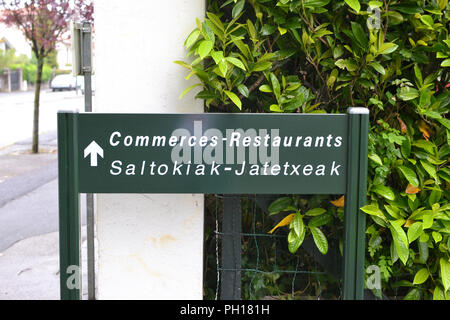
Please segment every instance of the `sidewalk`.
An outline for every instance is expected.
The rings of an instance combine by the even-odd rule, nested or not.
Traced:
[[[40,136],[40,154],[36,155],[30,153],[31,141],[26,140],[0,150],[0,300],[38,300],[59,299],[59,257],[58,222],[58,200],[56,131]],[[82,237],[82,257],[86,256],[86,239],[84,231]],[[85,276],[86,262],[83,258],[83,273]]]
[[[19,241],[5,251],[0,254],[0,300],[60,300],[59,267],[59,257],[58,232],[53,232]],[[83,269],[83,299],[87,298],[86,285],[86,260],[83,259],[82,267]],[[86,258],[86,239],[85,232],[82,232],[82,256]]]

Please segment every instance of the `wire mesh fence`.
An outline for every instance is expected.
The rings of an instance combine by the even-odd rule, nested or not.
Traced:
[[[339,251],[339,238],[342,234],[342,228],[337,228],[338,232],[326,230],[330,248],[328,254],[322,255],[316,248],[311,239],[307,239],[295,254],[289,253],[287,239],[287,228],[280,228],[273,234],[267,233],[276,225],[278,217],[270,216],[267,211],[267,206],[279,196],[275,195],[243,195],[239,196],[219,195],[206,195],[205,201],[205,260],[204,299],[220,299],[230,297],[226,295],[231,289],[234,293],[233,298],[248,300],[281,300],[294,299],[299,300],[322,299],[342,299],[342,257]],[[238,201],[239,205],[232,207],[240,221],[239,227],[231,230],[226,228],[226,221],[231,218],[227,201]],[[226,243],[232,241],[238,242],[231,251],[227,250]]]

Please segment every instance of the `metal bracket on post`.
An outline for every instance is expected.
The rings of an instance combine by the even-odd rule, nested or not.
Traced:
[[[82,23],[72,22],[71,28],[73,64],[73,76],[85,75],[86,72],[92,72],[92,58],[91,41],[92,27],[90,23]]]
[[[349,116],[348,135],[348,159],[347,186],[345,210],[344,258],[343,276],[344,280],[344,287],[343,298],[346,300],[360,300],[364,299],[364,273],[365,251],[365,234],[366,218],[364,213],[359,209],[365,205],[367,190],[368,140],[369,116],[369,110],[365,108],[349,108],[347,112]]]
[[[237,195],[229,196],[224,197],[223,204],[222,235],[222,251],[221,255],[222,265],[221,290],[221,300],[241,300],[241,237],[242,225],[241,198]]]
[[[58,156],[59,176],[58,180],[59,186],[59,227],[60,273],[60,295],[62,300],[81,300],[82,286],[80,248],[80,224],[78,182],[78,137],[78,125],[77,123],[78,113],[59,112],[58,115]]]

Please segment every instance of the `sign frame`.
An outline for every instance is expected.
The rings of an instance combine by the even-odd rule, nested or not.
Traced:
[[[367,188],[369,110],[365,108],[353,107],[347,110],[345,123],[347,132],[346,142],[347,146],[344,233],[343,282],[343,300],[364,300],[365,229],[366,221],[365,214],[359,209],[365,205]],[[79,211],[80,189],[80,174],[79,170],[80,148],[79,142],[81,129],[78,123],[79,112],[59,111],[58,116],[58,156],[59,190],[60,284],[61,300],[81,300],[81,257],[80,230],[81,224]],[[309,114],[291,114],[299,119]],[[225,117],[231,114],[220,114]],[[162,193],[153,190],[152,193]]]

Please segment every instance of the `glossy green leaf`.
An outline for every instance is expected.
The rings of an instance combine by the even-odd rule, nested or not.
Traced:
[[[245,0],[238,0],[236,4],[234,6],[232,10],[232,17],[233,19],[237,17],[242,11],[244,8],[245,4]]]
[[[421,234],[423,230],[422,223],[423,222],[415,222],[409,227],[407,232],[408,242],[411,243],[420,237]]]
[[[212,51],[210,54],[216,64],[219,64],[224,58],[224,56],[223,51]]]
[[[383,43],[378,49],[378,54],[388,54],[394,52],[398,47],[399,46],[393,43]]]
[[[228,65],[226,61],[225,60],[221,60],[218,64],[219,69],[221,74],[224,78],[227,78]]]
[[[432,17],[429,15],[421,15],[420,20],[426,25],[430,27],[433,27],[434,26],[434,22]]]
[[[224,59],[226,59],[226,61],[227,61],[234,65],[235,66],[245,71],[246,69],[243,63],[237,58],[232,57],[228,57]]]
[[[432,142],[428,141],[421,139],[423,140],[418,140],[414,141],[412,145],[415,147],[420,148],[433,155],[434,155],[434,150],[435,146]]]
[[[304,0],[304,3],[305,7],[314,8],[322,7],[327,5],[331,0]]]
[[[258,61],[257,64],[256,62],[252,68],[252,71],[255,72],[261,71],[265,71],[271,68],[272,64],[272,62],[266,61]]]
[[[273,92],[278,102],[280,101],[281,91],[280,84],[277,78],[274,73],[270,73],[269,77],[271,82]]]
[[[301,234],[305,232],[304,228],[305,228],[303,221],[302,215],[298,212],[296,212],[293,220],[291,223],[294,230],[299,238],[301,235]]]
[[[227,90],[224,90],[224,92],[236,106],[240,109],[242,109],[242,103],[238,96],[232,92]]]
[[[328,242],[326,237],[322,231],[317,227],[310,227],[310,230],[317,248],[322,254],[326,254],[328,251]]]
[[[419,257],[419,262],[423,264],[424,264],[427,262],[429,255],[429,251],[427,242],[418,241]]]
[[[421,212],[423,213],[422,217],[423,224],[422,226],[424,230],[432,227],[434,220],[434,215],[433,211],[429,210],[425,210]]]
[[[391,188],[383,185],[377,185],[372,188],[372,191],[380,195],[388,200],[392,200],[391,201],[395,200],[395,195]]]
[[[252,40],[256,40],[258,36],[257,33],[255,26],[251,20],[249,19],[247,19],[247,28],[250,36]]]
[[[408,101],[416,98],[419,97],[419,91],[416,89],[409,87],[401,87],[397,95],[400,99],[404,101]]]
[[[389,205],[384,205],[384,207],[389,215],[395,219],[401,219],[405,218],[405,215],[402,210],[395,206]]]
[[[270,111],[280,113],[284,112],[283,111],[280,107],[280,106],[276,104],[272,104],[271,106],[270,104]]]
[[[362,48],[368,48],[369,42],[367,35],[363,28],[359,23],[353,21],[352,20],[351,25],[352,32],[358,42]]]
[[[435,167],[426,161],[424,160],[420,160],[420,164],[421,163],[423,167],[433,179],[438,180],[438,179]]]
[[[413,170],[409,168],[404,166],[400,166],[399,169],[403,175],[412,186],[418,187],[419,185],[419,181],[416,174]]]
[[[306,234],[306,228],[303,226],[304,227],[300,229],[300,234],[297,234],[294,229],[291,229],[288,236],[288,250],[293,254],[296,252],[303,242]]]
[[[387,220],[385,216],[378,206],[374,204],[370,204],[372,205],[367,205],[362,207],[361,210],[366,213],[373,216],[380,218],[384,221],[386,222]]]
[[[290,206],[292,205],[292,198],[288,197],[281,197],[283,198],[279,198],[273,202],[272,202],[268,208],[270,215],[276,214],[284,210]]]
[[[333,222],[333,216],[330,214],[321,214],[323,215],[316,216],[309,220],[308,225],[308,226],[313,227],[318,227],[329,224],[332,220]]]
[[[307,216],[316,216],[321,215],[326,212],[326,210],[322,208],[316,208],[308,210],[305,214]]]
[[[377,154],[373,153],[369,153],[369,156],[368,154],[369,159],[370,159],[376,163],[380,165],[383,165],[383,163],[381,159]]]
[[[409,138],[406,138],[402,143],[401,148],[401,152],[404,158],[409,158],[411,153],[411,144]]]
[[[432,234],[433,240],[436,242],[434,243],[439,243],[443,239],[442,235],[438,232],[433,231]]]
[[[243,55],[245,56],[245,58],[250,60],[252,56],[251,50],[250,49],[248,45],[246,44],[241,40],[235,37],[231,36],[232,41]]]
[[[446,258],[440,258],[440,268],[442,281],[445,291],[449,290],[450,288],[450,261]]]
[[[382,75],[385,75],[386,73],[385,69],[384,68],[380,63],[376,62],[373,62],[369,64],[370,67],[371,65],[371,67]]]
[[[415,289],[412,289],[405,295],[404,300],[420,300],[420,292],[417,288],[413,288]]]
[[[271,87],[268,85],[261,85],[259,88],[260,91],[263,92],[269,93],[273,92]]]
[[[186,40],[184,44],[186,48],[188,48],[192,46],[197,40],[201,33],[200,30],[196,29],[195,30],[191,32],[191,33]]]
[[[238,91],[245,97],[248,98],[249,94],[249,92],[248,87],[243,84],[241,84],[237,86]]]
[[[415,285],[424,283],[429,277],[429,272],[427,268],[422,268],[416,273],[413,281],[413,285],[414,283]]]
[[[261,35],[263,36],[267,36],[273,34],[277,29],[277,27],[269,24],[265,24],[261,29]]]
[[[440,286],[436,286],[433,292],[433,300],[446,300],[445,297],[445,295],[443,291]]]
[[[179,98],[180,99],[182,99],[187,93],[193,89],[198,86],[201,86],[201,84],[195,84],[185,89],[181,94]]]
[[[361,8],[360,2],[357,0],[345,0],[345,3],[349,6],[354,10],[357,12],[359,12]]]
[[[405,266],[409,256],[409,245],[408,241],[407,236],[402,227],[394,223],[390,223],[390,228],[395,247],[398,255],[403,264],[404,264]]]
[[[201,59],[204,59],[211,51],[213,47],[214,43],[210,40],[203,40],[200,44],[198,48],[198,53]]]
[[[216,26],[219,30],[224,31],[225,29],[225,28],[219,17],[211,12],[208,12],[206,13],[208,17]]]

